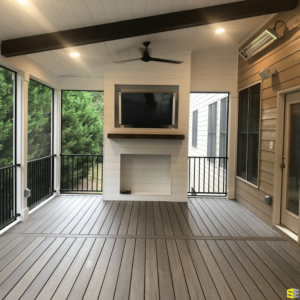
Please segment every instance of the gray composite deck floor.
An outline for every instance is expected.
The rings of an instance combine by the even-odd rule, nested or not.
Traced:
[[[33,213],[28,221],[20,223],[0,237],[0,299],[60,299],[104,299],[134,299],[138,300],[171,299],[183,300],[188,299],[239,299],[286,299],[286,289],[300,287],[300,252],[257,218],[239,203],[225,199],[205,198],[189,199],[187,203],[143,202],[103,202],[100,196],[83,195],[57,197]]]

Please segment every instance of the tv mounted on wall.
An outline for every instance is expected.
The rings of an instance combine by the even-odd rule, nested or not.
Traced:
[[[175,121],[175,101],[176,95],[175,93],[161,92],[154,93],[152,92],[123,92],[119,94],[119,124],[122,125],[138,128],[164,128],[169,127],[174,125]]]

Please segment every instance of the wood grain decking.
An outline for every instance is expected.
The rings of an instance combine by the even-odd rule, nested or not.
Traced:
[[[189,199],[188,203],[140,202],[103,202],[99,196],[74,195],[57,197],[32,214],[29,220],[18,224],[0,238],[0,299],[90,299],[121,299],[139,300],[146,299],[175,299],[179,300],[190,299],[286,299],[286,289],[300,287],[300,252],[257,218],[237,202],[224,199]]]

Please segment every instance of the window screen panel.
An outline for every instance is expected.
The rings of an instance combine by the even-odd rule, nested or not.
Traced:
[[[5,68],[0,66],[0,168],[12,165],[14,164],[14,139],[15,141],[14,133],[15,115],[14,117],[15,89],[15,73]],[[0,199],[1,197],[1,185],[0,188]]]

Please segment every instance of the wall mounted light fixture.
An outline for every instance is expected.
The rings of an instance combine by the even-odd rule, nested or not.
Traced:
[[[279,23],[283,23],[285,24],[283,21],[279,20],[280,21],[276,21],[275,25],[273,28],[269,28],[267,29],[240,51],[239,54],[246,60],[247,60],[255,55],[261,51],[276,40],[277,38],[278,40],[278,35],[276,31],[278,22]]]

